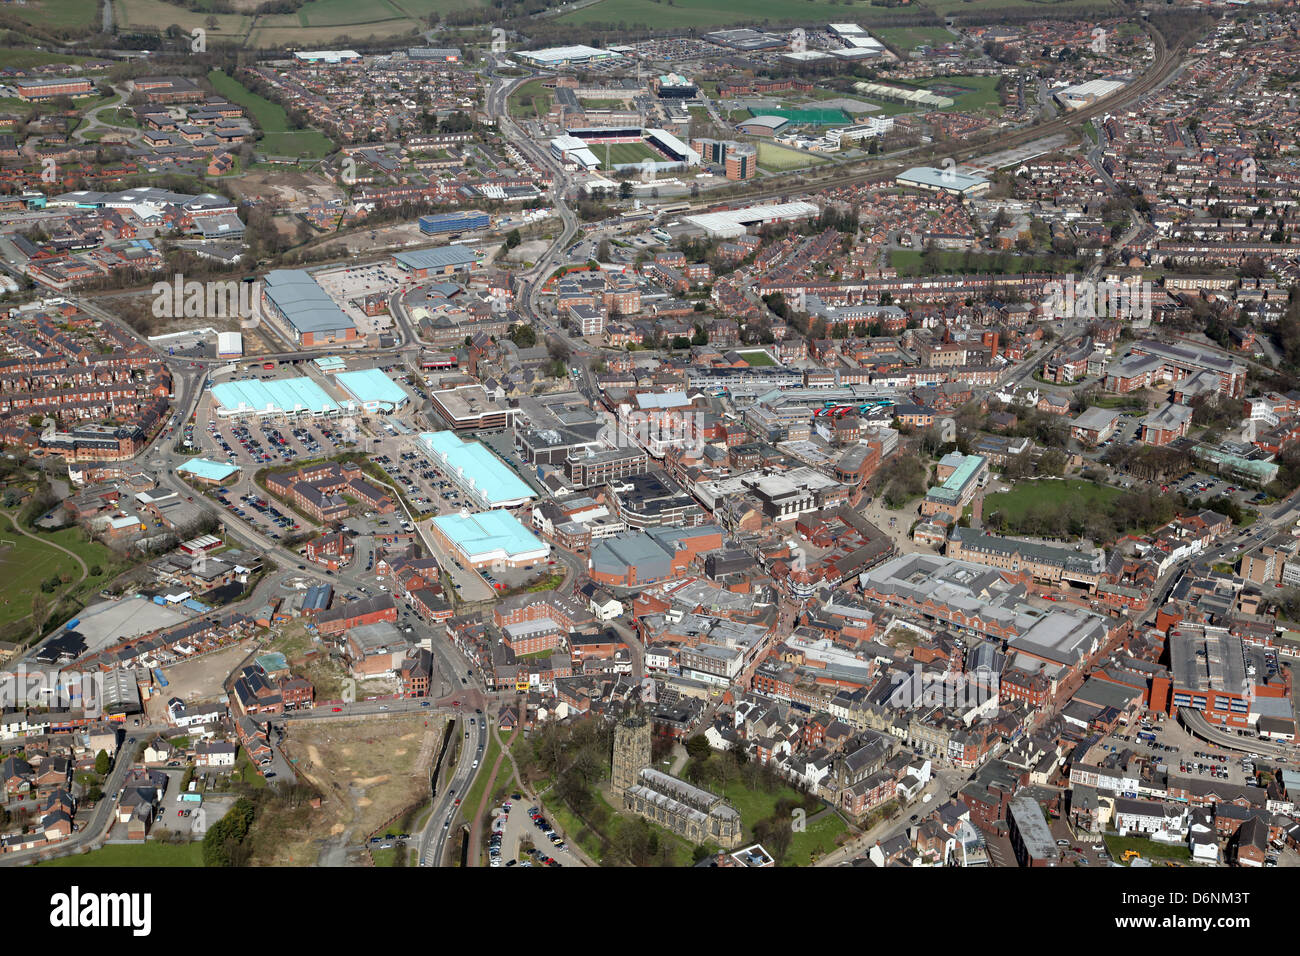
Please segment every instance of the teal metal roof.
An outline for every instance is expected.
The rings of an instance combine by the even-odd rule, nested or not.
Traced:
[[[533,490],[486,447],[477,442],[463,442],[451,431],[420,433],[419,440],[422,446],[433,459],[450,472],[484,506],[489,508],[528,500],[535,497]]]
[[[547,548],[545,544],[520,523],[513,515],[503,510],[494,510],[473,515],[445,515],[434,518],[433,522],[444,535],[466,554],[472,556],[485,556],[498,551],[507,558]]]
[[[335,377],[338,384],[364,406],[383,405],[393,409],[401,407],[409,401],[409,395],[380,369],[373,368],[362,370],[339,372]]]
[[[176,468],[178,473],[192,474],[202,479],[210,481],[222,481],[240,470],[237,466],[223,462],[218,462],[202,458],[194,458]]]
[[[212,391],[215,398],[222,407],[230,411],[283,412],[309,411],[316,413],[340,412],[340,407],[312,379],[305,377],[288,379],[232,381],[214,385]]]

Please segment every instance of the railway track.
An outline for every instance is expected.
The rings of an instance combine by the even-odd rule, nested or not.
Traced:
[[[862,169],[805,183],[799,187],[775,186],[717,199],[692,203],[691,211],[716,207],[721,203],[748,202],[753,200],[788,197],[812,191],[893,179],[906,169],[939,158],[950,158],[959,163],[970,161],[994,146],[1000,151],[1062,133],[1077,133],[1090,120],[1133,104],[1163,84],[1174,72],[1191,41],[1187,36],[1171,49],[1156,25],[1148,23],[1148,33],[1156,47],[1152,66],[1139,78],[1122,89],[1087,106],[1043,123],[1005,134],[997,134],[966,145],[957,151],[916,153],[908,163]]]

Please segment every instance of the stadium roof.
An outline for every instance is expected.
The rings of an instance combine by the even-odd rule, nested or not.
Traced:
[[[429,455],[445,467],[486,507],[497,507],[520,503],[536,497],[532,489],[487,448],[477,442],[463,442],[451,431],[420,433],[419,442]]]
[[[212,393],[217,402],[225,409],[232,412],[240,411],[266,413],[312,412],[317,414],[336,413],[342,409],[312,379],[304,377],[263,381],[254,379],[226,382],[213,386]]]

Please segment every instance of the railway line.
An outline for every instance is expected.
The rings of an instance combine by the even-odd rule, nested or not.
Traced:
[[[1090,120],[1133,104],[1160,87],[1174,74],[1191,42],[1186,36],[1171,48],[1157,26],[1147,21],[1145,25],[1155,47],[1155,56],[1150,69],[1124,88],[1087,106],[1039,124],[1004,134],[999,133],[964,145],[959,150],[919,152],[906,164],[895,164],[855,170],[805,183],[798,187],[774,186],[732,195],[721,201],[729,204],[756,200],[791,197],[813,191],[892,179],[906,169],[940,157],[953,159],[958,164],[971,160],[994,146],[1000,151],[1063,133],[1076,133]],[[691,212],[718,206],[721,200],[703,200],[691,203]]]

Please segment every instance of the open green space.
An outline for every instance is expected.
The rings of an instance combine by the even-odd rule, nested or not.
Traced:
[[[492,768],[500,752],[500,748],[495,735],[489,734],[489,740],[483,756],[479,760],[479,767],[473,783],[463,797],[461,807],[467,819],[472,819],[473,815],[477,813],[479,805],[483,797]]]
[[[760,168],[769,171],[781,171],[823,164],[828,161],[823,158],[768,142],[758,142],[758,161]]]
[[[881,41],[901,51],[907,52],[924,45],[940,46],[956,38],[944,27],[910,26],[908,27],[885,27],[871,32]]]
[[[947,96],[954,100],[954,105],[947,108],[947,111],[960,112],[977,112],[998,107],[1000,102],[997,87],[1000,77],[996,76],[969,76],[957,75],[937,77],[927,80],[920,84],[924,88],[933,90],[940,95]],[[953,92],[952,87],[960,88],[966,92]]]
[[[510,95],[508,104],[510,115],[516,118],[530,119],[545,115],[550,110],[552,99],[552,92],[545,88],[541,80],[535,79],[522,84]]]
[[[987,516],[994,512],[1001,512],[1010,523],[1019,523],[1032,509],[1054,507],[1066,501],[1077,501],[1094,510],[1106,510],[1111,503],[1122,494],[1121,489],[1080,480],[1049,479],[1017,482],[1011,491],[989,495],[984,500],[983,513]]]
[[[80,0],[30,0],[25,4],[6,3],[4,8],[6,13],[34,26],[57,30],[81,31],[99,23],[101,13],[99,4]]]
[[[0,69],[29,69],[45,65],[62,63],[77,64],[85,62],[87,58],[81,56],[51,53],[21,48],[0,48]]]
[[[63,857],[37,864],[38,866],[59,867],[92,867],[101,868],[124,867],[203,867],[202,841],[195,841],[183,844],[163,843],[151,840],[140,844],[112,844],[91,852]]]
[[[1151,859],[1181,861],[1190,861],[1191,855],[1189,847],[1184,844],[1167,844],[1136,836],[1122,837],[1116,834],[1103,834],[1103,839],[1113,860],[1123,864],[1122,855],[1125,850],[1135,850],[1141,854],[1144,859]]]
[[[208,39],[214,44],[243,41],[247,37],[253,18],[239,13],[216,14],[200,9],[193,10],[161,0],[114,0],[114,24],[120,32],[164,32],[174,24],[188,34],[198,27],[208,31]],[[215,15],[217,24],[215,28],[208,27],[208,19]],[[96,7],[96,18],[99,14],[97,5],[85,4]]]
[[[740,357],[751,367],[758,367],[773,366],[777,364],[770,355],[763,351],[759,350],[748,350],[739,352]]]
[[[81,570],[73,559],[52,547],[17,533],[6,519],[0,522],[0,618],[0,625],[27,618],[32,614],[32,597],[41,593],[41,583],[55,576],[69,575],[74,582],[81,576]],[[61,585],[47,596],[52,597],[67,586]]]
[[[889,265],[897,270],[899,276],[912,276],[973,273],[1005,275],[1038,272],[1062,272],[1083,271],[1076,259],[1065,259],[1050,254],[1030,255],[1015,253],[976,253],[965,251],[926,251],[903,249],[895,249],[888,252]]]
[[[287,114],[281,106],[247,89],[244,85],[221,70],[213,70],[207,76],[216,91],[249,110],[261,131],[260,145],[265,152],[272,155],[320,158],[333,151],[335,145],[325,136],[315,129],[295,129],[290,126]]]
[[[604,0],[560,16],[555,22],[577,24],[619,24],[654,27],[660,29],[670,25],[675,29],[737,25],[761,26],[763,20],[773,23],[810,23],[841,22],[848,19],[864,23],[887,21],[895,17],[916,16],[915,6],[885,7],[858,5],[849,10],[831,0],[688,0],[675,0],[671,4],[664,0]]]
[[[751,115],[773,115],[783,117],[795,125],[828,126],[846,125],[849,121],[849,117],[843,110],[822,108],[792,109],[784,108],[762,110],[761,112],[751,110]]]

